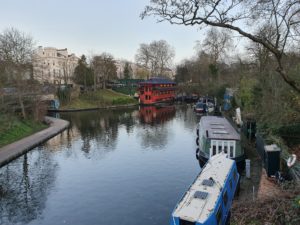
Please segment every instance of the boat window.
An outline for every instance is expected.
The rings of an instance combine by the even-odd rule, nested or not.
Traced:
[[[224,153],[227,154],[228,152],[228,142],[226,141],[224,141]]]
[[[233,150],[234,149],[233,146],[230,146],[230,158],[233,158],[234,157]]]
[[[225,206],[226,206],[228,202],[228,198],[227,191],[225,191],[223,195],[223,201]]]
[[[220,225],[222,222],[222,211],[221,204],[218,209],[216,214],[217,224]]]
[[[216,155],[216,146],[215,145],[211,146],[213,147],[213,151],[212,155]]]
[[[213,152],[210,152],[211,156],[218,154],[217,153],[217,142],[215,140],[211,140],[211,150],[209,150]],[[201,134],[201,129],[200,132]]]
[[[219,145],[218,148],[218,153],[221,153],[222,151],[222,145]]]
[[[230,142],[229,144],[230,148],[229,146],[230,150],[229,148],[230,152],[230,158],[234,158],[235,156],[234,150],[234,146],[235,142],[231,141]]]

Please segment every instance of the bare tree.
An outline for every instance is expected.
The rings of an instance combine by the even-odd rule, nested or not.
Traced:
[[[246,47],[250,55],[251,59],[255,62],[260,73],[264,72],[267,68],[267,67],[270,68],[277,64],[275,63],[274,65],[274,58],[272,53],[266,48],[260,44],[256,42],[252,42]],[[264,36],[268,38],[266,39],[274,39],[276,31],[271,27],[267,25],[264,27],[260,28],[257,32],[258,36]]]
[[[150,61],[151,57],[150,46],[147,44],[142,43],[137,51],[137,54],[135,56],[135,61],[136,61],[138,65],[142,66],[143,68],[147,70],[150,69]],[[148,76],[147,78],[149,78]]]
[[[300,94],[300,84],[288,76],[287,72],[282,63],[283,57],[289,47],[294,43],[299,40],[300,12],[300,0],[246,0],[208,0],[204,1],[196,0],[151,0],[150,5],[146,6],[141,16],[142,17],[153,15],[159,17],[159,22],[164,21],[168,21],[172,24],[176,24],[188,26],[197,26],[202,29],[205,26],[214,26],[232,30],[249,39],[261,45],[268,50],[275,56],[277,63],[277,68],[276,70],[287,84]],[[257,35],[253,29],[253,25],[259,28],[267,24],[275,29],[274,38],[269,39],[263,35],[261,36]]]
[[[228,31],[221,31],[214,27],[212,27],[207,33],[205,38],[203,42],[201,44],[201,50],[203,50],[210,55],[211,59],[211,63],[215,64],[216,65],[221,58],[225,56],[226,56],[227,51],[232,47],[232,39]]]
[[[29,94],[27,93],[32,90],[26,86],[26,81],[30,80],[30,73],[32,66],[32,56],[34,43],[32,37],[21,32],[14,28],[10,28],[5,30],[0,36],[0,60],[3,64],[2,65],[4,76],[6,76],[6,85],[14,87],[16,91],[16,96],[21,109],[22,114],[23,118],[26,118],[26,114],[24,102],[24,96]]]
[[[115,64],[115,61],[112,55],[108,53],[102,53],[101,55],[97,55],[93,57],[92,62],[91,64],[94,72],[94,88],[96,91],[97,85],[97,84],[102,83],[102,86],[105,90],[106,86],[106,82],[111,79],[113,79],[117,77],[117,68]]]
[[[154,41],[149,44],[141,44],[135,57],[136,59],[137,64],[138,64],[149,70],[150,70],[151,76],[154,76],[159,75],[164,76],[165,69],[171,66],[175,53],[174,49],[164,40],[159,40],[161,41]]]

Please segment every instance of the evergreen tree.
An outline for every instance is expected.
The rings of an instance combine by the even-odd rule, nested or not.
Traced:
[[[93,84],[93,71],[89,68],[87,64],[85,55],[82,55],[78,62],[78,64],[75,69],[74,74],[74,81],[76,84],[83,85],[86,91],[87,87],[94,85]]]
[[[124,78],[127,79],[133,78],[132,77],[132,69],[130,64],[128,63],[130,62],[126,62],[125,65],[123,75],[124,73]]]

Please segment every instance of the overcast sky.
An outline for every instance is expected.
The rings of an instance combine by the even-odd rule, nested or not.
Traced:
[[[1,33],[6,27],[14,27],[32,36],[38,45],[60,48],[66,48],[77,55],[95,53],[109,52],[116,58],[121,58],[133,61],[140,43],[149,43],[154,40],[165,40],[176,49],[175,62],[179,62],[184,58],[188,58],[194,55],[196,40],[200,40],[203,35],[196,27],[188,27],[173,25],[166,23],[156,23],[156,18],[148,18],[141,20],[139,16],[148,0],[0,0],[0,29]]]

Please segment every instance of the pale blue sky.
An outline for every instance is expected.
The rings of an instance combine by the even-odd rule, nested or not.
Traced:
[[[149,43],[154,40],[165,40],[176,49],[175,62],[179,62],[184,58],[188,58],[194,55],[195,51],[194,48],[196,41],[203,37],[203,32],[198,31],[197,27],[188,27],[172,25],[168,23],[156,23],[155,18],[148,18],[141,20],[139,15],[149,0],[0,0],[0,29],[1,33],[6,27],[14,27],[27,33],[31,34],[38,45],[62,48],[67,47],[69,51],[79,55],[83,54],[109,52],[116,58],[123,58],[133,61],[140,43]]]

